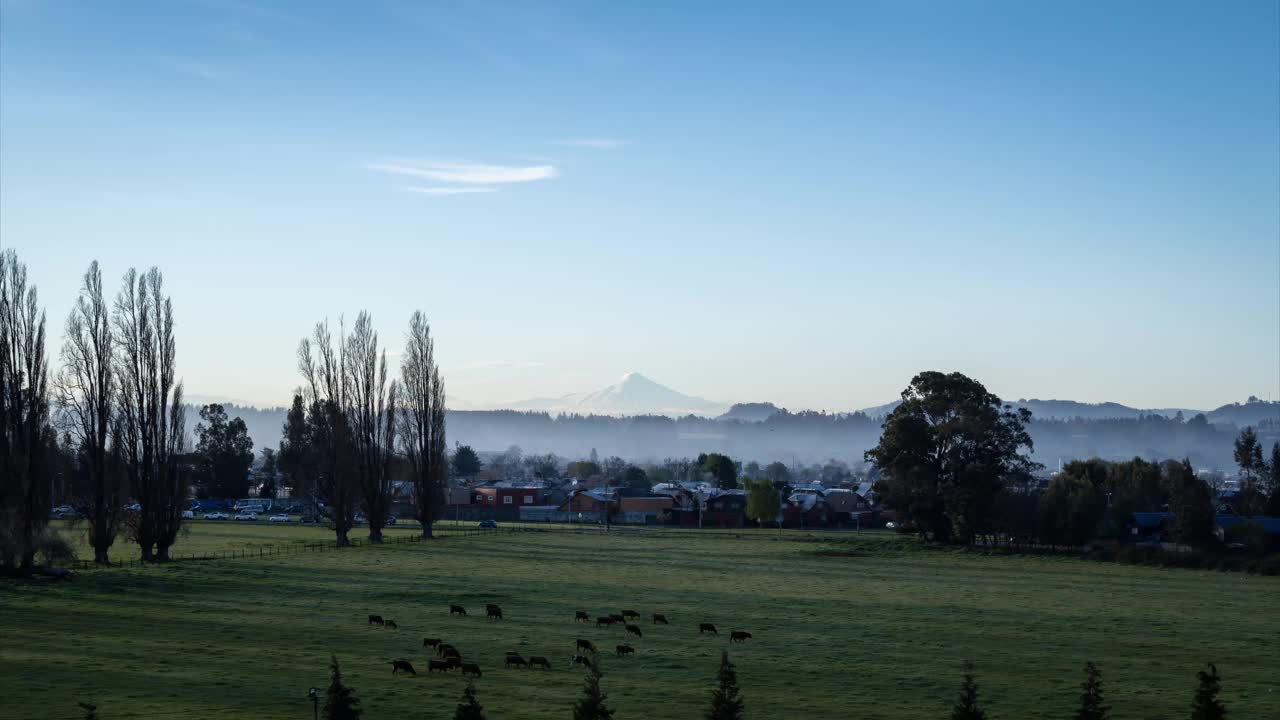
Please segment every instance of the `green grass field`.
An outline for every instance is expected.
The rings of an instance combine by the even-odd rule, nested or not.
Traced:
[[[699,718],[706,706],[721,650],[729,648],[742,682],[749,718],[946,718],[964,659],[973,661],[991,718],[1069,718],[1085,659],[1100,663],[1115,720],[1186,718],[1197,671],[1209,659],[1219,664],[1231,718],[1280,719],[1280,578],[1115,565],[1062,558],[1000,557],[913,549],[912,542],[880,533],[799,537],[749,532],[744,534],[518,533],[252,559],[175,563],[162,567],[84,572],[71,583],[0,583],[0,718],[77,718],[76,700],[98,702],[102,718],[310,718],[307,687],[325,687],[329,652],[336,653],[369,718],[448,718],[465,684],[458,675],[427,675],[422,636],[441,636],[485,669],[478,690],[490,718],[568,718],[584,675],[567,664],[578,636],[612,649],[624,633],[573,624],[574,610],[664,612],[671,626],[644,625],[634,658],[603,657],[603,686],[620,718]],[[178,554],[326,539],[320,529],[197,523],[176,549]],[[502,669],[505,650],[551,656],[553,671]],[[401,656],[416,662],[419,677],[391,676],[389,660]],[[369,628],[369,612],[398,620],[400,630]],[[501,603],[508,618],[496,623],[483,618],[485,602]],[[755,641],[730,646],[729,629],[750,629]],[[698,636],[698,621],[719,623],[721,637]],[[468,606],[469,618],[448,617],[450,602]]]

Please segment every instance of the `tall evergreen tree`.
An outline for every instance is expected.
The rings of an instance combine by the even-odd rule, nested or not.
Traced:
[[[583,695],[574,706],[573,713],[573,720],[611,720],[614,712],[606,704],[607,696],[600,688],[601,673],[593,666],[584,683]]]
[[[1075,720],[1109,720],[1109,707],[1103,703],[1103,687],[1100,668],[1091,661],[1085,664],[1084,669],[1086,678],[1081,687],[1082,691],[1080,697],[1081,707],[1075,716]]]
[[[972,671],[972,664],[965,662],[963,678],[959,697],[951,713],[951,720],[985,720],[987,716],[985,711],[978,704],[978,687]]]
[[[474,683],[472,680],[467,686],[453,716],[453,720],[485,720],[482,706],[477,699]]]
[[[744,716],[744,705],[739,693],[735,668],[729,660],[727,652],[723,650],[718,675],[718,685],[712,696],[711,704],[706,716],[707,720],[741,720]]]
[[[1208,663],[1209,672],[1199,671],[1197,676],[1199,684],[1193,699],[1190,720],[1222,720],[1226,715],[1225,706],[1219,701],[1218,696],[1220,689],[1220,679],[1216,666],[1212,663]]]
[[[331,655],[330,671],[331,677],[330,683],[327,689],[323,711],[323,717],[327,720],[358,720],[360,716],[359,702],[354,693],[354,689],[343,685],[339,664],[335,656]]]

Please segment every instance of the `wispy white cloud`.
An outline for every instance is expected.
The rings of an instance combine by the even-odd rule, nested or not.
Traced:
[[[420,178],[449,183],[458,183],[466,185],[486,185],[528,182],[555,178],[558,174],[557,168],[551,165],[515,166],[458,163],[396,161],[370,164],[367,168],[374,171]]]
[[[587,148],[594,149],[615,149],[628,144],[625,140],[610,138],[571,138],[553,141],[553,144],[571,147]]]
[[[427,187],[407,186],[402,188],[404,191],[422,194],[442,196],[451,195],[479,193],[490,193],[497,192],[497,188],[487,187]]]

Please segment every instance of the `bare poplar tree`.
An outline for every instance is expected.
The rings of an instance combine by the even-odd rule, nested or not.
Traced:
[[[95,563],[108,564],[108,553],[118,532],[122,499],[119,474],[111,470],[108,457],[117,389],[113,363],[113,336],[109,306],[103,295],[102,279],[98,262],[94,260],[85,274],[79,295],[67,321],[64,341],[61,353],[62,367],[54,382],[60,425],[77,443],[82,465],[88,481],[88,496],[75,498],[76,509],[89,521],[89,539],[95,554]]]
[[[444,390],[434,358],[434,344],[425,315],[418,310],[411,316],[405,350],[401,358],[402,397],[399,418],[401,447],[410,469],[416,515],[422,527],[421,536],[431,538],[433,523],[443,515],[446,501],[445,495],[448,461],[444,422],[445,413]]]
[[[381,542],[383,530],[392,500],[391,464],[394,447],[397,385],[393,380],[388,387],[385,350],[379,352],[378,337],[369,314],[363,310],[357,317],[350,336],[343,345],[345,382],[349,390],[347,411],[355,447],[357,475],[361,493],[361,505],[369,526],[369,540],[373,543]]]
[[[0,253],[0,571],[32,572],[37,544],[47,526],[51,496],[51,472],[47,462],[54,437],[49,422],[48,367],[45,355],[45,314],[39,307],[36,287],[27,285],[26,265],[18,261],[16,252],[11,249]]]
[[[312,337],[301,340],[297,351],[299,372],[306,382],[305,392],[308,410],[306,439],[310,446],[306,454],[314,464],[310,480],[316,506],[335,532],[337,546],[349,546],[349,531],[353,527],[355,510],[359,496],[359,488],[353,469],[352,437],[346,413],[347,391],[344,383],[345,373],[344,353],[335,347],[327,321],[316,324]],[[340,338],[339,348],[346,346]]]
[[[175,344],[171,298],[164,296],[162,274],[154,267],[141,276],[132,268],[126,273],[122,288],[116,300],[113,320],[116,370],[119,392],[120,437],[131,489],[141,508],[129,531],[140,547],[143,561],[166,561],[181,524],[182,507],[187,497],[187,480],[181,457],[185,450],[185,409],[182,399],[182,383],[175,381]]]

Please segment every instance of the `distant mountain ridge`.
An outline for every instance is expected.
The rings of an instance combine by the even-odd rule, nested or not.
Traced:
[[[1266,418],[1280,423],[1280,402],[1260,400],[1254,396],[1244,403],[1231,403],[1212,410],[1201,410],[1189,408],[1166,408],[1140,409],[1113,402],[1089,403],[1066,400],[1020,399],[1006,403],[1016,408],[1027,408],[1036,419],[1068,420],[1077,418],[1090,420],[1109,419],[1128,419],[1154,415],[1172,418],[1180,413],[1188,420],[1198,414],[1203,414],[1211,424],[1255,425]],[[873,418],[883,418],[893,411],[902,401],[894,401],[881,405],[862,409],[858,411]]]

